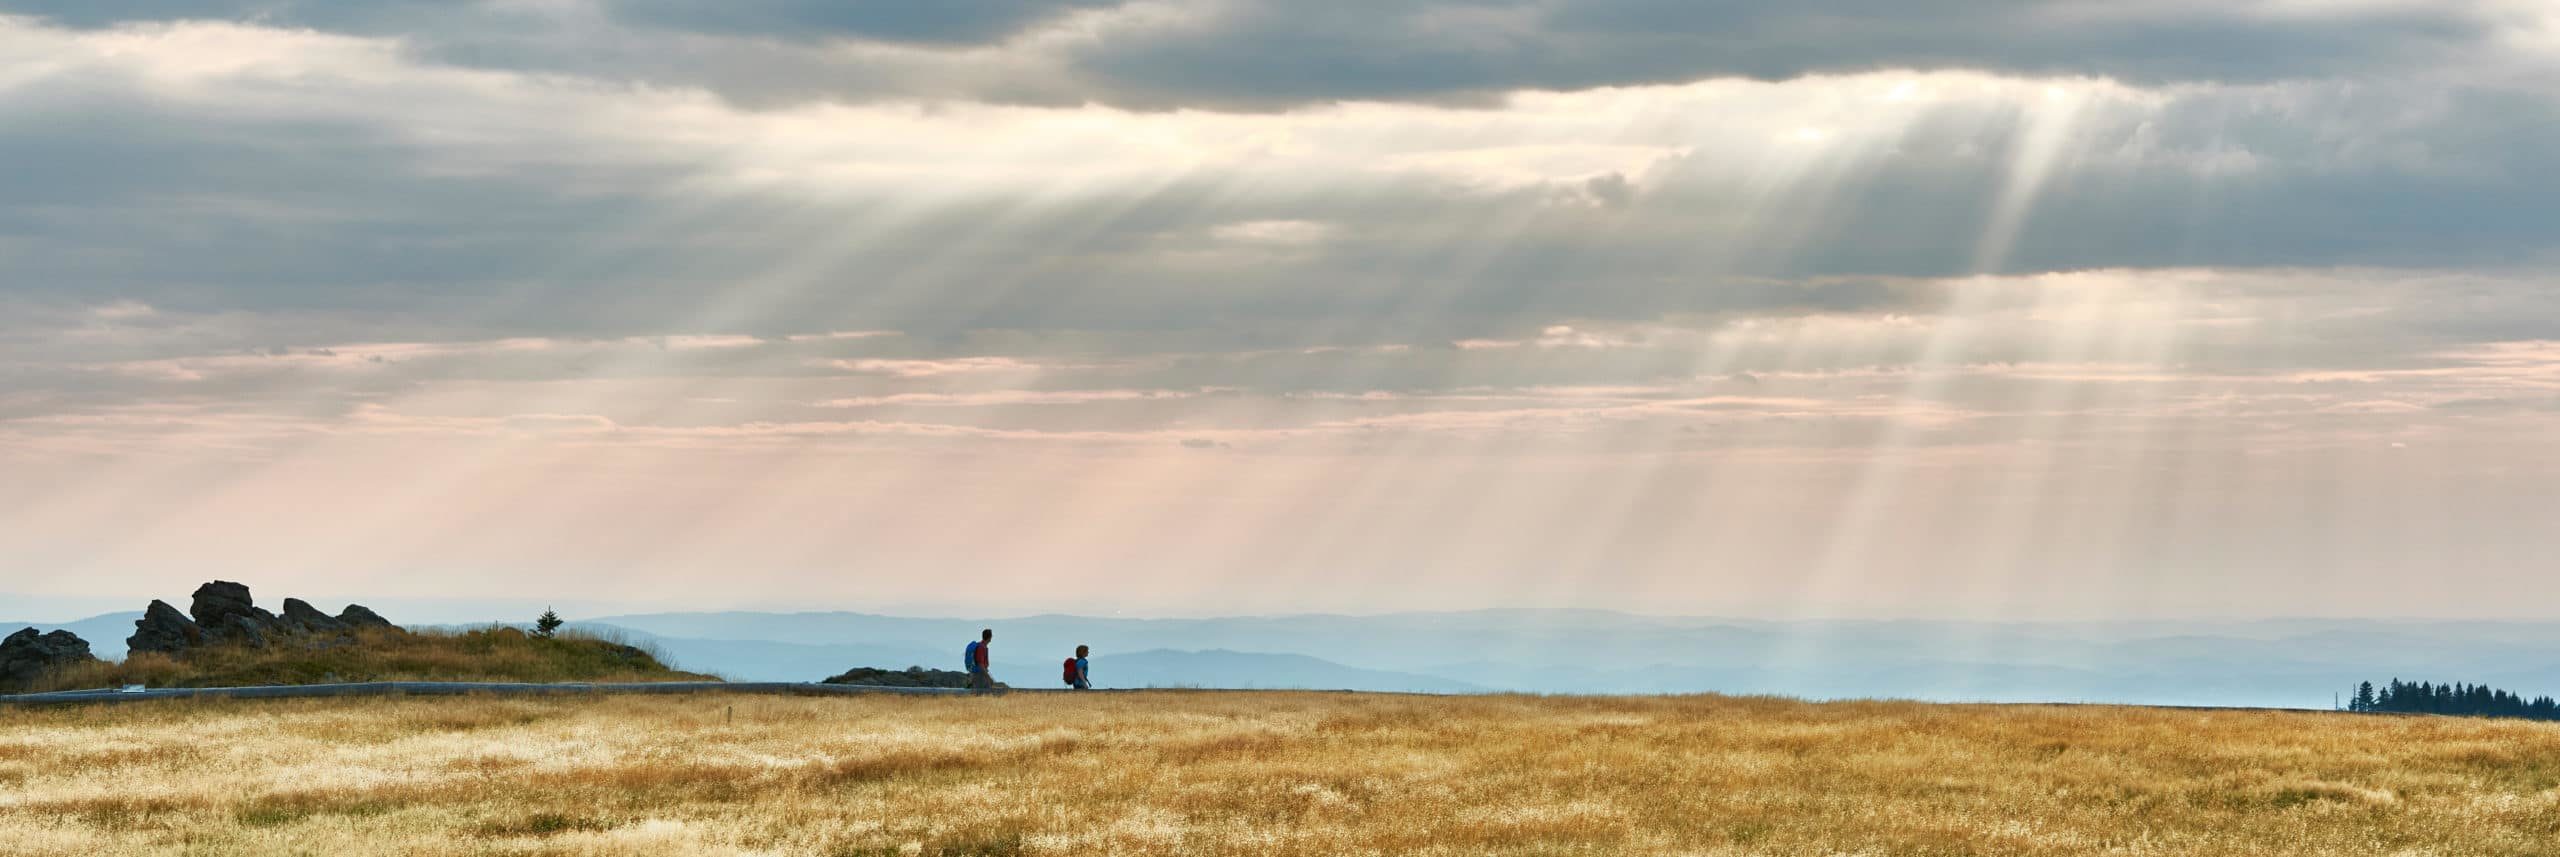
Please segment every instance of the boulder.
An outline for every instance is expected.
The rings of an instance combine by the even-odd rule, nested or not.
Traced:
[[[143,617],[135,621],[136,631],[127,640],[129,650],[135,652],[157,652],[172,655],[200,645],[207,641],[207,635],[200,625],[166,602],[154,599],[150,604]]]
[[[47,674],[61,668],[96,661],[87,642],[71,632],[59,630],[40,634],[31,626],[0,640],[0,692],[26,688]]]
[[[396,631],[403,629],[391,623],[373,611],[360,605],[350,604],[336,617],[339,622],[350,628],[381,628]]]
[[[263,648],[269,635],[283,630],[276,615],[254,605],[248,587],[243,584],[217,580],[201,585],[193,594],[189,613],[212,640]]]
[[[307,602],[297,598],[288,598],[283,601],[280,623],[287,628],[296,632],[312,634],[336,634],[348,630],[347,624],[315,608]]]
[[[194,591],[189,613],[197,623],[209,629],[227,628],[231,616],[247,616],[257,621],[260,625],[271,627],[276,623],[276,615],[255,606],[249,588],[243,584],[217,580],[203,584]]]
[[[919,687],[964,689],[970,687],[970,674],[962,672],[926,669],[919,666],[912,666],[902,671],[863,667],[858,667],[841,674],[822,680],[827,684],[898,687]],[[1009,687],[999,681],[995,687],[1004,688]]]

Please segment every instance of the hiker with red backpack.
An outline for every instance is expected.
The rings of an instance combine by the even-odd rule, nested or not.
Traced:
[[[970,643],[964,650],[964,663],[969,673],[969,689],[976,691],[992,691],[996,689],[990,673],[990,652],[993,629],[983,629],[981,639]]]
[[[1066,685],[1077,690],[1091,690],[1089,671],[1089,646],[1079,645],[1074,656],[1065,660],[1063,664],[1063,677]]]

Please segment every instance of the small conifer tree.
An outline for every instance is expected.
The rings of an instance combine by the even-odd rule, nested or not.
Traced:
[[[535,622],[534,636],[546,639],[552,638],[556,632],[565,622],[551,608],[547,607],[545,611]]]

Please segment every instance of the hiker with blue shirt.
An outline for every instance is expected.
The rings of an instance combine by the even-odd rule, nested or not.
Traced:
[[[1089,670],[1089,646],[1079,645],[1076,650],[1075,656],[1066,660],[1063,665],[1064,679],[1066,685],[1077,690],[1091,690]]]
[[[982,629],[981,640],[970,643],[964,650],[964,663],[969,675],[969,689],[976,691],[992,691],[996,689],[990,673],[990,652],[993,629]]]

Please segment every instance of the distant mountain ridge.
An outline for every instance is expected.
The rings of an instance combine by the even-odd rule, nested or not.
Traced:
[[[2016,623],[1861,620],[1779,621],[1638,615],[1596,610],[1517,609],[1354,616],[1319,614],[1223,618],[1135,619],[1048,614],[1000,619],[925,619],[846,612],[695,612],[605,617],[597,621],[666,636],[714,636],[859,647],[951,661],[979,627],[996,628],[999,659],[1093,645],[1101,675],[1116,656],[1156,650],[1304,655],[1346,668],[1436,679],[1485,689],[1567,693],[1742,692],[1825,698],[1892,697],[1939,700],[2108,702],[2322,708],[2361,677],[2381,673],[2468,674],[2529,689],[2560,684],[2560,623],[2302,619]],[[1253,681],[1252,667],[1239,664],[1222,681]]]
[[[1156,649],[1098,656],[1094,668],[1101,687],[1205,687],[1275,689],[1321,689],[1458,693],[1484,692],[1489,688],[1446,677],[1358,668],[1300,654]],[[614,634],[655,647],[686,668],[712,672],[737,681],[813,681],[852,667],[957,669],[961,655],[957,646],[948,652],[891,644],[814,644],[751,640],[717,640],[674,637],[609,623],[574,623],[569,627]],[[1043,687],[1055,682],[1064,656],[1047,658],[1026,655],[1000,638],[992,667],[998,678],[1021,687]]]
[[[1107,686],[1306,687],[1442,692],[1661,693],[1715,691],[1827,698],[1888,697],[1958,701],[2070,701],[2326,708],[2336,694],[2374,676],[2464,675],[2529,693],[2560,692],[2560,623],[2309,619],[2007,623],[1904,620],[1785,621],[1637,615],[1598,610],[1520,608],[1433,613],[1139,619],[1048,614],[997,619],[920,618],[850,612],[679,612],[595,617],[572,625],[620,632],[664,650],[679,667],[751,680],[815,680],[856,666],[957,668],[961,648],[981,628],[995,628],[999,676],[1039,687],[1078,643],[1094,647],[1096,676]],[[33,626],[78,632],[100,657],[119,658],[136,613]]]

